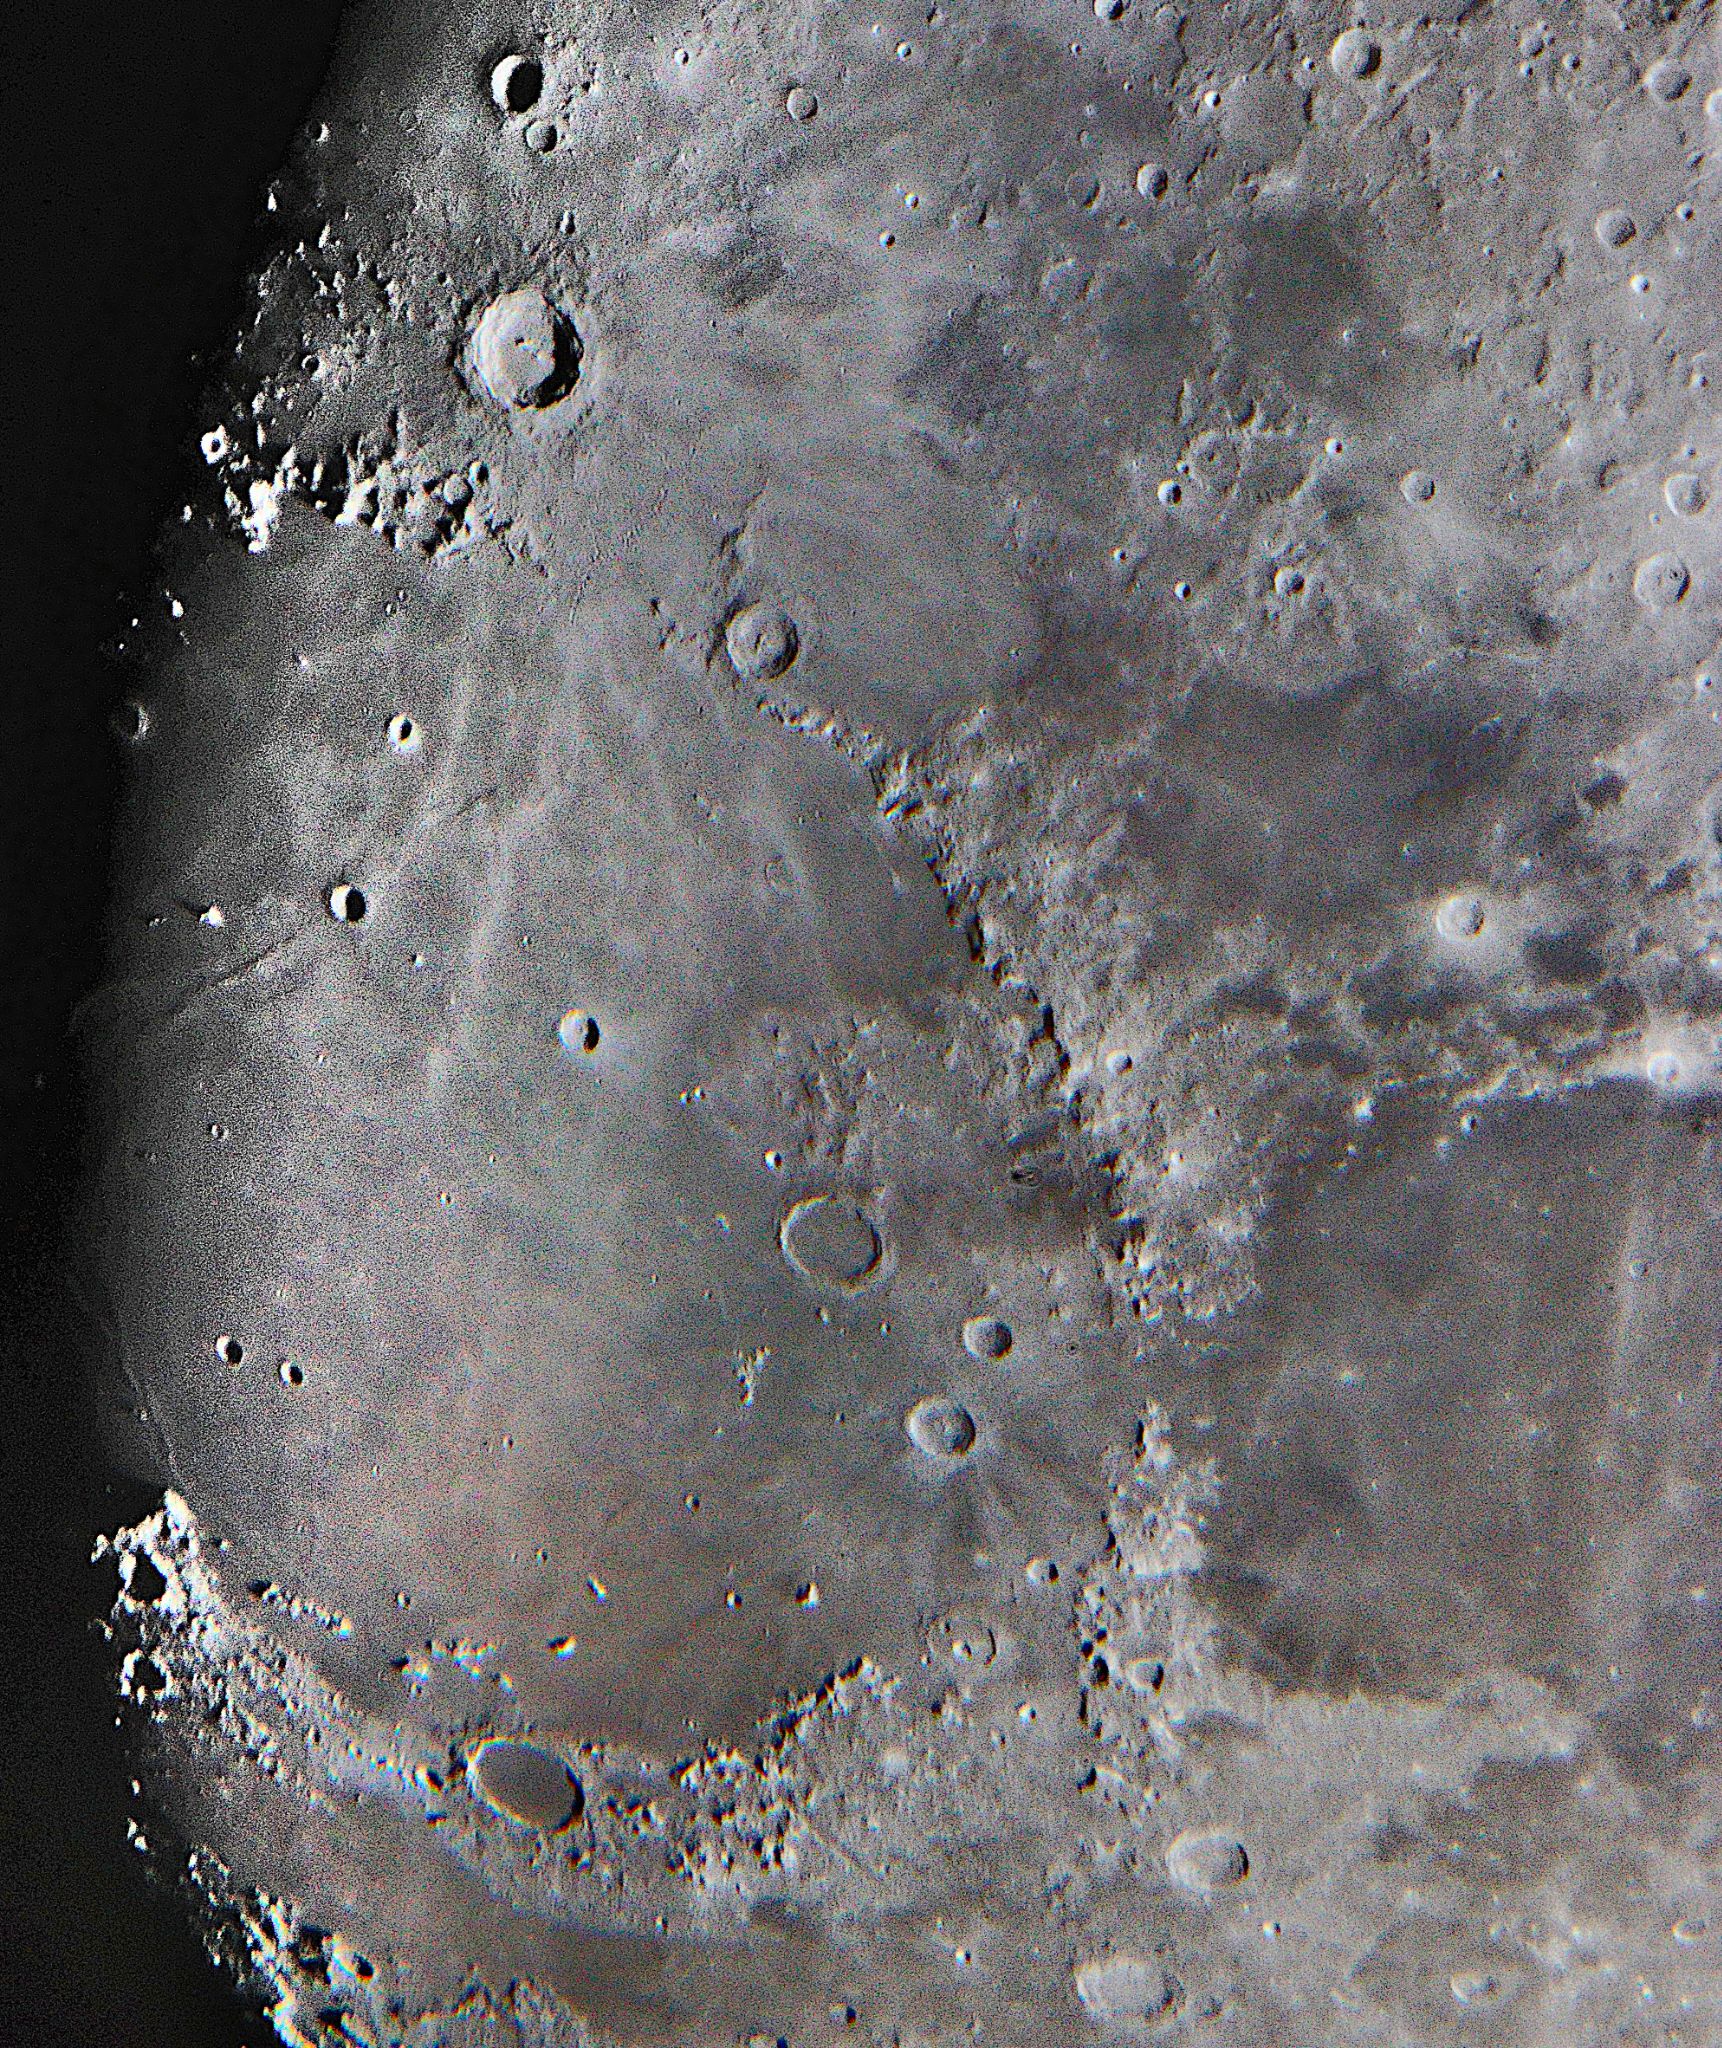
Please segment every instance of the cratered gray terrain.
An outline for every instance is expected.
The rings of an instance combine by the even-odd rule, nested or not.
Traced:
[[[145,1842],[287,2043],[706,2048],[715,2043],[1684,2046],[1722,2040],[1718,1609],[1722,1604],[1722,522],[1722,65],[1711,7],[992,0],[927,7],[361,7],[315,119],[269,196],[273,248],[197,430],[207,483],[173,518],[139,628],[111,977],[84,1020],[108,1135],[99,1243],[118,1431],[163,1504],[112,1538],[114,1668],[138,1734]]]

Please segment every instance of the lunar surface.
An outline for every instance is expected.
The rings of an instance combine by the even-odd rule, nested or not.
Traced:
[[[1722,1174],[1722,44],[1707,4],[1068,0],[514,7],[406,0],[354,10],[320,106],[268,196],[269,251],[193,434],[203,456],[134,632],[110,977],[83,1022],[107,1142],[98,1232],[115,1440],[161,1505],[108,1537],[113,1669],[140,1760],[139,1846],[283,2042],[384,2048],[803,2048],[1185,2042],[1228,2048],[1696,2048],[1722,2040]]]

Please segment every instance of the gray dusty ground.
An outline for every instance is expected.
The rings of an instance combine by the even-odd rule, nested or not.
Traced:
[[[1722,420],[1722,56],[1707,5],[1086,5],[476,9],[421,3],[359,11],[321,118],[270,195],[280,239],[201,435],[209,485],[176,525],[142,624],[115,976],[86,1021],[112,1135],[102,1247],[130,1453],[170,1488],[160,1513],[116,1537],[115,1661],[140,1731],[150,1844],[291,2044],[1189,2042],[1558,2048],[1722,2040],[1717,1760],[1722,1284]]]

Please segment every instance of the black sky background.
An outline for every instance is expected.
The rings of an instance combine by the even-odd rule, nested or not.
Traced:
[[[1,204],[7,247],[6,369],[0,388],[0,1006],[0,1439],[5,1530],[0,1556],[0,2042],[60,2048],[264,2048],[273,2031],[223,1990],[177,1900],[148,1882],[125,1837],[130,1769],[114,1715],[107,1654],[93,1627],[113,1579],[87,1562],[93,1534],[148,1509],[146,1490],[104,1466],[87,1376],[97,1338],[69,1294],[66,1235],[96,1138],[82,1112],[67,1013],[98,976],[119,760],[106,726],[122,680],[102,654],[148,574],[153,539],[195,460],[196,353],[215,355],[235,326],[261,238],[263,188],[311,104],[331,52],[342,0],[161,0],[123,10],[13,9],[7,23]]]

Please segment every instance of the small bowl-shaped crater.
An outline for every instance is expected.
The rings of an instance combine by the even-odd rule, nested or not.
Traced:
[[[953,1463],[965,1457],[973,1450],[977,1437],[977,1427],[968,1410],[952,1399],[929,1396],[917,1402],[909,1409],[904,1421],[905,1434],[916,1450],[939,1463]]]
[[[1124,1685],[1133,1692],[1150,1695],[1158,1693],[1165,1682],[1165,1667],[1163,1661],[1151,1655],[1139,1655],[1129,1659],[1123,1664],[1122,1677]]]
[[[1165,1864],[1172,1881],[1184,1890],[1204,1895],[1241,1884],[1249,1876],[1250,1860],[1242,1843],[1222,1829],[1193,1829],[1180,1832],[1166,1848]]]
[[[544,83],[543,66],[535,57],[517,52],[503,56],[492,69],[490,80],[491,97],[498,111],[506,116],[519,116],[530,112],[538,103],[542,95]]]
[[[1691,83],[1691,74],[1679,59],[1670,56],[1656,59],[1644,73],[1643,83],[1649,95],[1665,104],[1672,104],[1683,96]]]
[[[121,703],[114,712],[110,722],[112,731],[121,742],[130,745],[140,744],[148,735],[151,722],[149,711],[143,703],[135,699],[128,699]]]
[[[584,1789],[562,1759],[533,1744],[508,1738],[495,1738],[482,1743],[470,1759],[469,1778],[473,1793],[493,1809],[517,1825],[553,1834],[568,1826],[584,1812]]]
[[[128,1656],[121,1670],[121,1689],[126,1696],[136,1700],[151,1700],[161,1698],[170,1690],[169,1673],[154,1657],[143,1651],[134,1651]]]
[[[1013,1335],[1009,1325],[997,1316],[977,1315],[964,1322],[962,1333],[964,1347],[976,1360],[995,1361],[1003,1359],[1012,1349]]]
[[[975,1671],[988,1669],[998,1661],[1000,1647],[996,1631],[985,1621],[972,1616],[954,1615],[942,1618],[928,1635],[928,1647],[935,1657]]]
[[[1438,935],[1449,943],[1464,944],[1477,940],[1484,933],[1487,922],[1486,906],[1477,895],[1461,892],[1447,897],[1436,909],[1434,921]]]
[[[1678,1090],[1686,1076],[1685,1067],[1678,1053],[1665,1047],[1648,1053],[1644,1065],[1645,1076],[1652,1086],[1665,1091]]]
[[[581,1010],[570,1010],[563,1015],[558,1024],[557,1036],[565,1051],[571,1054],[589,1056],[596,1054],[602,1042],[602,1029],[596,1017]]]
[[[565,396],[579,380],[582,346],[571,321],[534,286],[505,292],[489,305],[480,319],[473,340],[473,362],[483,388],[498,405],[512,411],[542,410]]]
[[[1095,2019],[1131,2026],[1158,2026],[1173,2019],[1182,2001],[1181,1987],[1156,1959],[1126,1953],[1079,1962],[1074,1972],[1076,1992],[1081,2003]]]
[[[1669,552],[1659,552],[1640,562],[1633,578],[1633,595],[1641,607],[1653,614],[1668,610],[1684,598],[1689,587],[1690,577],[1686,564],[1679,556]]]
[[[1341,31],[1330,48],[1329,63],[1334,75],[1343,79],[1356,81],[1371,76],[1381,64],[1381,47],[1366,30],[1358,26]]]
[[[743,682],[756,683],[776,679],[792,665],[799,650],[799,632],[793,620],[779,607],[766,603],[744,605],[729,619],[725,631],[725,647],[737,675]]]
[[[153,1559],[141,1553],[132,1553],[129,1558],[130,1570],[124,1581],[125,1591],[135,1602],[145,1605],[156,1605],[167,1593],[169,1586],[167,1577]]]
[[[795,1202],[785,1214],[779,1228],[780,1247],[788,1266],[813,1286],[847,1293],[861,1289],[883,1274],[884,1247],[877,1227],[853,1200],[820,1193]]]
[[[1510,2003],[1516,1990],[1515,1973],[1483,1964],[1453,1970],[1449,1978],[1450,1994],[1456,2003],[1471,2010],[1487,2012]]]

